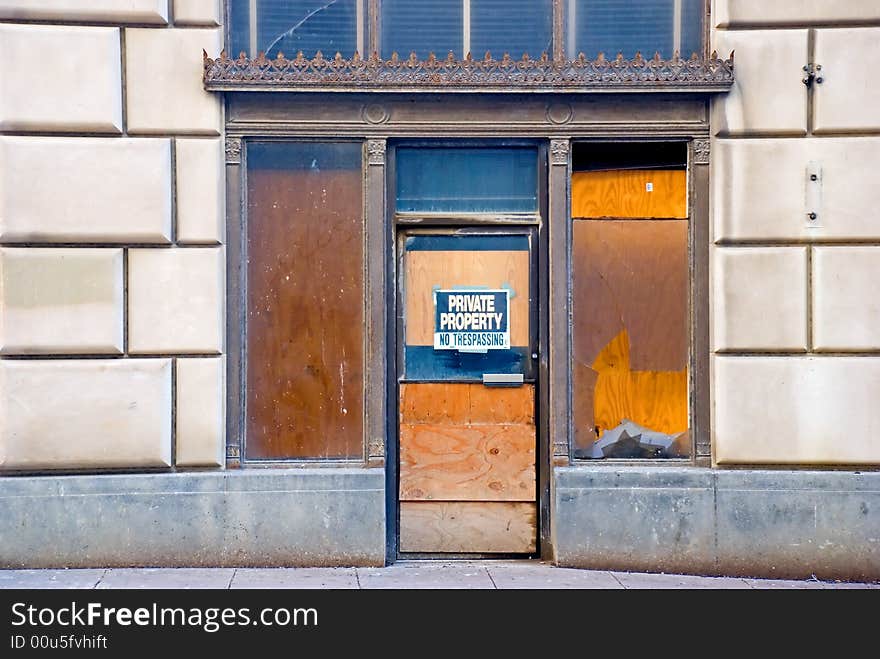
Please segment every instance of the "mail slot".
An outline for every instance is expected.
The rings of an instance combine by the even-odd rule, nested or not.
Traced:
[[[484,373],[482,376],[482,382],[484,386],[499,387],[517,387],[522,386],[524,382],[524,378],[522,373],[513,374],[495,373]]]

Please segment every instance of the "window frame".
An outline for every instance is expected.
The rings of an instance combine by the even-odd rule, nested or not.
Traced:
[[[686,174],[686,216],[682,218],[639,218],[635,217],[615,218],[590,218],[574,217],[571,210],[571,185],[568,186],[568,224],[566,228],[566,251],[568,300],[572,307],[568,316],[567,329],[567,348],[568,382],[566,388],[570,413],[567,417],[567,434],[570,460],[573,464],[586,465],[679,465],[691,464],[698,458],[703,458],[697,432],[703,430],[703,413],[696,396],[698,388],[695,372],[700,354],[697,348],[698,339],[695,318],[703,299],[708,305],[708,288],[699,286],[695,276],[697,265],[695,260],[700,252],[696,241],[695,214],[697,207],[692,142],[684,138],[649,138],[609,139],[602,137],[594,139],[576,139],[571,142],[572,153],[577,145],[637,144],[680,143],[685,145],[686,152],[684,166]],[[573,297],[575,272],[572,263],[574,223],[578,221],[602,221],[603,219],[614,220],[623,220],[629,223],[637,223],[641,221],[687,221],[687,244],[686,337],[687,398],[688,408],[689,456],[684,457],[646,458],[591,458],[575,456],[573,352],[574,348],[574,318],[576,311],[573,307]],[[570,182],[574,169],[569,165],[567,177]]]

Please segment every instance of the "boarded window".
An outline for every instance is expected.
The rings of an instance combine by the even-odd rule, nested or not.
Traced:
[[[360,458],[363,453],[363,227],[361,144],[351,143],[275,143],[250,143],[247,150],[247,333],[246,379],[247,389],[245,458],[252,459],[321,458]]]
[[[572,181],[572,362],[574,455],[580,458],[658,458],[690,456],[688,390],[688,225],[686,210],[686,172],[683,168],[637,169],[618,154],[598,154],[596,162],[616,159],[628,168],[573,172]],[[642,162],[664,158],[647,147]],[[575,162],[585,162],[576,152]],[[613,152],[614,144],[602,148]]]

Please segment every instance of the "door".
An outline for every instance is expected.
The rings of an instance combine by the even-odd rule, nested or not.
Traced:
[[[459,229],[406,231],[400,237],[399,391],[399,548],[401,553],[530,554],[537,550],[535,382],[536,366],[536,325],[535,236],[532,230]]]

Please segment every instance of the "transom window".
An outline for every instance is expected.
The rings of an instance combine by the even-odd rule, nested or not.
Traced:
[[[243,51],[253,59],[260,52],[273,59],[281,52],[290,59],[300,52],[311,59],[319,50],[327,58],[338,52],[348,59],[356,51],[364,57],[375,51],[387,60],[396,51],[402,59],[414,52],[420,60],[432,53],[442,59],[450,53],[459,60],[469,54],[480,59],[488,52],[498,60],[506,53],[517,59],[526,54],[534,58],[545,54],[573,59],[581,52],[593,60],[602,51],[608,59],[620,52],[629,60],[639,51],[646,58],[657,52],[666,59],[676,51],[686,57],[695,52],[702,56],[705,0],[494,0],[252,0],[228,0],[229,50],[234,57]]]

